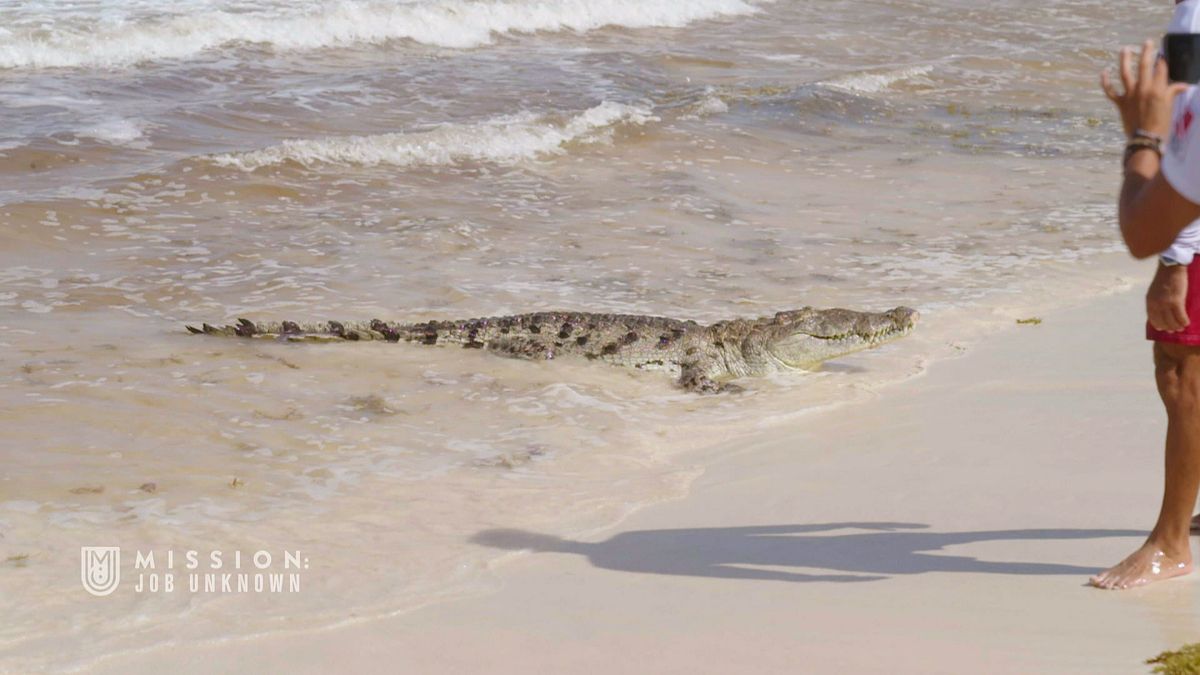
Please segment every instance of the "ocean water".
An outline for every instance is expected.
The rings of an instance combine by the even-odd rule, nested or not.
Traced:
[[[489,587],[494,553],[468,542],[477,530],[507,526],[563,533],[604,526],[641,505],[680,496],[704,467],[685,451],[744,439],[913,376],[1022,308],[1069,302],[1115,283],[1102,262],[1119,250],[1113,218],[1121,130],[1095,79],[1120,45],[1157,35],[1169,16],[1161,3],[1081,1],[849,0],[184,0],[0,0],[0,563],[0,669],[80,668],[122,651],[338,625]],[[659,375],[568,362],[522,363],[473,352],[386,344],[286,345],[191,337],[182,325],[201,321],[455,318],[550,309],[650,313],[709,321],[811,305],[882,309],[904,304],[921,309],[927,320],[913,338],[823,368],[751,383],[745,396],[686,396]],[[305,561],[299,593],[135,591],[134,551],[174,552],[251,553],[300,551]],[[93,598],[80,587],[80,546],[121,546],[123,583],[111,596]]]

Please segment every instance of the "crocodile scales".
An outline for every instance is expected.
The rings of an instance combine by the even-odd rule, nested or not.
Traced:
[[[237,324],[220,327],[204,324],[200,328],[186,326],[192,333],[272,339],[291,342],[360,341],[374,340],[479,349],[519,359],[546,360],[573,356],[639,369],[668,371],[677,377],[681,387],[703,394],[741,389],[728,380],[786,370],[810,369],[831,358],[877,346],[910,333],[920,315],[914,309],[899,307],[883,312],[804,308],[755,319],[736,319],[705,325],[692,321],[653,316],[557,311],[469,319],[402,323],[380,321],[306,323],[239,320]]]

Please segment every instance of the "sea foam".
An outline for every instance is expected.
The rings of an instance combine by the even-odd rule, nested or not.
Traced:
[[[880,92],[898,83],[914,79],[929,74],[934,68],[929,65],[919,65],[901,69],[877,72],[868,72],[856,73],[835,78],[822,83],[826,87],[856,94],[867,94]]]
[[[238,43],[254,43],[283,51],[376,44],[400,39],[449,48],[469,48],[489,44],[495,36],[542,31],[588,31],[607,26],[635,28],[682,26],[695,21],[756,12],[755,0],[535,0],[420,0],[405,2],[343,0],[330,3],[283,3],[252,11],[233,11],[232,7],[163,15],[161,11],[144,16],[107,14],[30,17],[0,32],[0,68],[93,67],[118,67],[156,59],[185,59],[215,48]]]
[[[144,135],[143,124],[137,120],[116,118],[114,119],[107,119],[88,126],[78,131],[75,135],[87,137],[112,145],[120,145],[139,144],[142,140]]]
[[[448,166],[470,161],[509,164],[546,155],[563,154],[565,144],[573,142],[596,142],[606,140],[618,124],[640,125],[655,119],[647,108],[611,102],[604,102],[557,124],[544,115],[525,113],[501,117],[474,124],[443,124],[428,131],[286,140],[277,145],[249,152],[214,155],[209,159],[219,165],[248,170],[290,162],[310,166],[327,163],[366,166],[382,165],[411,166]]]

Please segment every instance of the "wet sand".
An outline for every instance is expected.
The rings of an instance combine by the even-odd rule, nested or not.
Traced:
[[[925,376],[884,389],[874,400],[830,411],[748,442],[724,445],[693,459],[708,468],[685,499],[645,508],[615,526],[571,542],[527,531],[485,530],[473,539],[480,546],[534,550],[494,566],[494,592],[434,605],[400,616],[322,632],[154,651],[106,661],[101,672],[151,672],[170,662],[173,672],[316,672],[332,666],[372,672],[586,672],[1139,673],[1144,659],[1194,639],[1200,624],[1194,612],[1200,591],[1194,576],[1128,592],[1106,592],[1084,586],[1088,575],[1121,558],[1144,538],[1158,504],[1164,419],[1152,384],[1148,343],[1141,339],[1141,288],[1130,290],[1044,315],[1042,325],[1010,326],[958,358],[935,363]],[[1132,280],[1148,275],[1148,268],[1128,262],[1119,268]]]

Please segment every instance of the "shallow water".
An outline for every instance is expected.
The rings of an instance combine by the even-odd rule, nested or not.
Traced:
[[[487,585],[487,552],[465,542],[478,529],[515,526],[561,532],[603,525],[641,504],[681,495],[698,470],[678,453],[742,436],[913,375],[1006,308],[1067,301],[1112,283],[1098,259],[1118,248],[1112,221],[1120,131],[1094,80],[1118,45],[1156,34],[1168,16],[1158,3],[897,1],[872,3],[709,0],[307,2],[0,2],[0,262],[0,607],[0,646],[20,669],[79,666],[110,653],[183,639],[221,639],[379,615]],[[471,352],[389,345],[277,345],[192,337],[181,326],[199,321],[453,318],[548,309],[652,313],[709,321],[811,305],[882,309],[902,304],[919,307],[927,318],[923,334],[819,371],[753,382],[745,396],[697,398],[677,391],[661,376],[565,362],[522,364]],[[136,593],[132,551],[302,551],[308,562],[300,594]],[[126,552],[123,586],[104,599],[79,588],[80,545],[120,545]]]

